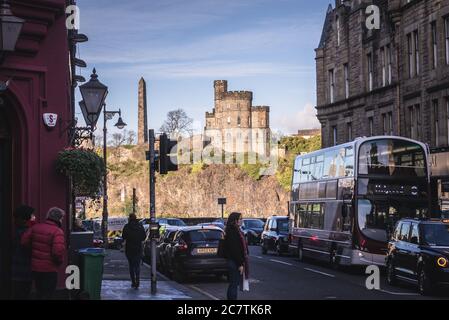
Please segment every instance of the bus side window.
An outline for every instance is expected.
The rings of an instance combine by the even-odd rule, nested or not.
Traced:
[[[298,228],[299,226],[299,217],[300,211],[298,210],[300,206],[299,205],[295,205],[294,218],[293,226],[294,228]]]
[[[354,157],[353,147],[347,147],[345,151],[346,155],[345,156],[345,177],[350,177],[354,176],[354,168],[355,164]]]
[[[300,219],[299,223],[301,228],[307,228],[309,224],[308,213],[308,206],[306,205],[301,205],[300,210]]]
[[[302,160],[301,172],[301,176],[300,181],[303,182],[308,182],[310,179],[310,173],[311,167],[310,163],[311,159],[310,158],[306,158]]]
[[[298,227],[303,228],[305,228],[307,225],[306,219],[307,209],[307,205],[301,205],[297,207],[299,211]]]
[[[350,204],[343,204],[342,207],[342,232],[344,232],[351,231],[352,227],[352,222],[353,224],[352,218],[353,218],[351,214],[352,210],[352,205]]]
[[[319,180],[322,179],[323,175],[324,163],[324,157],[321,155],[316,158],[316,161],[313,173],[315,180]]]
[[[301,182],[301,175],[302,159],[298,157],[295,162],[294,169],[293,184],[297,184]]]

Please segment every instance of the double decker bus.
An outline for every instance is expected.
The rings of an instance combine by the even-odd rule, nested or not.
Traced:
[[[289,251],[294,254],[301,260],[306,257],[327,261],[333,265],[384,265],[389,235],[398,219],[406,218],[428,218],[430,214],[430,177],[428,161],[429,151],[425,144],[407,138],[387,136],[359,138],[352,142],[299,156],[295,159],[289,215]]]

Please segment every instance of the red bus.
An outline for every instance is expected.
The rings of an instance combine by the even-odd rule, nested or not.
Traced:
[[[352,142],[297,157],[295,161],[289,214],[289,251],[294,254],[301,260],[306,257],[327,261],[333,265],[384,265],[389,235],[397,221],[404,217],[413,218],[425,218],[430,216],[430,191],[429,148],[424,144],[407,138],[388,136],[359,138]]]

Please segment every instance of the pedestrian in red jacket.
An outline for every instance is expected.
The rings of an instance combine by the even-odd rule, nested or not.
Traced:
[[[62,223],[65,213],[62,209],[56,208],[51,208],[48,212],[46,221],[35,225],[28,230],[23,236],[21,241],[22,245],[31,248],[31,268],[36,287],[37,299],[47,300],[51,299],[56,289],[58,277],[58,272],[59,268],[63,262],[64,254],[66,249],[64,233],[62,229]]]

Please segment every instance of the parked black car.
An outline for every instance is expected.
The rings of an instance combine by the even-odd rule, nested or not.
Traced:
[[[163,272],[167,272],[168,268],[167,256],[167,252],[166,248],[173,243],[175,237],[177,232],[179,231],[179,228],[172,227],[172,228],[167,229],[167,230],[164,234],[164,236],[161,240],[158,246],[158,255],[160,270]]]
[[[196,274],[215,274],[218,278],[227,274],[227,264],[225,259],[217,257],[219,240],[224,237],[224,232],[219,228],[211,226],[206,227],[200,226],[181,228],[176,234],[173,242],[166,247],[167,265],[169,272],[169,276],[173,277],[176,281],[184,281],[189,275]]]
[[[274,251],[278,254],[281,255],[288,252],[288,225],[289,221],[287,216],[271,216],[265,224],[264,230],[261,236],[261,242],[262,254],[267,254],[268,251]]]
[[[172,242],[175,235],[179,228],[175,227],[170,227],[166,229],[165,228],[164,232],[158,240],[156,245],[156,249],[157,265],[158,270],[165,271],[166,267],[165,248]],[[151,264],[151,239],[149,236],[149,229],[147,232],[147,238],[144,243],[144,261]]]
[[[387,282],[391,285],[395,285],[398,280],[410,282],[418,285],[419,292],[423,295],[427,295],[431,294],[436,286],[443,285],[449,285],[449,220],[438,221],[430,220],[403,219],[398,222],[394,232],[389,243],[388,254],[386,258],[387,270]]]
[[[261,239],[261,235],[264,229],[264,223],[262,220],[258,219],[243,219],[243,221],[242,230],[244,234],[247,241],[248,245],[256,245],[260,244]]]

